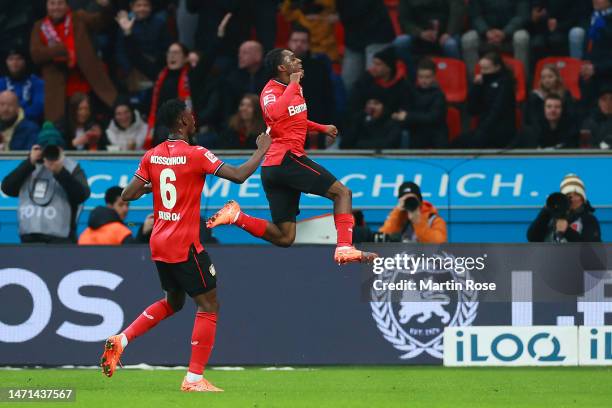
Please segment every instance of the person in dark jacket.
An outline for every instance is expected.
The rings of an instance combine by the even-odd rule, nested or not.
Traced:
[[[19,197],[18,213],[20,238],[22,243],[76,243],[76,221],[81,209],[81,204],[91,195],[85,174],[77,162],[63,155],[64,139],[51,122],[45,122],[38,138],[38,143],[31,148],[28,158],[2,180],[1,189],[4,194],[13,197]]]
[[[598,92],[601,87],[606,86],[612,82],[612,0],[593,0],[593,7],[594,11],[591,20],[591,24],[588,30],[588,51],[584,58],[586,60],[581,69],[581,83],[582,97],[588,108],[596,104]]]
[[[605,149],[612,149],[612,84],[600,89],[600,94],[597,107],[593,109],[593,113],[587,118],[582,126],[581,133],[586,133],[590,139],[585,147],[591,147]]]
[[[334,97],[334,90],[332,85],[330,67],[323,60],[314,58],[310,52],[310,34],[308,30],[302,27],[296,26],[291,32],[288,43],[288,48],[301,60],[302,66],[307,75],[304,76],[301,82],[304,97],[308,102],[308,119],[320,123],[333,123],[334,119],[333,115],[335,110]],[[326,135],[318,134],[318,148],[325,148]]]
[[[345,52],[342,64],[342,75],[347,91],[351,91],[356,82],[361,76],[366,68],[371,67],[373,55],[388,45],[394,39],[395,35],[388,11],[383,1],[379,0],[337,0],[336,5],[340,19],[344,27],[345,39]]]
[[[151,88],[159,72],[163,68],[165,61],[165,52],[171,41],[165,21],[152,13],[152,7],[151,0],[130,0],[130,13],[122,9],[117,15],[116,20],[119,26],[116,36],[115,51],[115,59],[120,72],[120,76],[127,79],[127,88],[129,92],[139,92]]]
[[[522,62],[525,67],[529,67],[529,34],[526,28],[529,17],[529,0],[470,0],[468,7],[472,29],[463,35],[461,40],[464,59],[469,73],[472,74],[478,59],[478,53],[481,44],[485,44],[489,47],[501,48],[505,52],[514,52],[514,57]]]
[[[399,0],[399,22],[404,34],[399,35],[394,41],[399,56],[409,67],[414,66],[412,55],[440,55],[460,59],[461,57],[459,46],[461,33],[463,28],[466,9],[464,0]]]
[[[524,108],[523,122],[525,126],[532,126],[537,125],[544,120],[544,100],[551,95],[556,95],[561,97],[563,102],[563,111],[564,115],[570,116],[572,120],[576,119],[577,115],[575,102],[572,97],[571,93],[567,90],[565,86],[559,70],[556,65],[546,65],[542,68],[540,76],[540,82],[536,88],[530,93]]]
[[[431,59],[422,59],[417,68],[417,79],[416,86],[409,88],[410,92],[404,107],[398,112],[393,114],[393,118],[401,122],[403,127],[409,131],[410,138],[410,148],[417,149],[443,148],[448,146],[448,129],[446,123],[447,106],[445,96],[436,83],[435,77],[436,65]]]
[[[41,123],[44,111],[44,83],[40,77],[29,73],[26,61],[27,54],[24,50],[14,49],[9,52],[6,59],[7,75],[0,78],[0,91],[8,90],[14,92],[19,99],[19,104],[23,108],[26,118],[37,123]]]
[[[513,74],[505,65],[500,54],[495,52],[489,52],[480,59],[481,74],[476,77],[468,95],[468,113],[478,118],[478,124],[474,130],[462,134],[452,143],[452,147],[469,148],[501,148],[506,147],[514,140],[516,131],[515,120],[515,108],[516,104],[514,88],[515,84]]]
[[[525,142],[521,143],[522,147],[535,148],[574,148],[578,146],[578,129],[571,119],[569,115],[565,113],[562,98],[555,94],[551,94],[545,98],[543,109],[544,111],[543,118],[532,124],[525,126],[523,133]]]
[[[4,91],[0,93],[0,151],[29,150],[36,142],[39,130],[38,125],[25,117],[23,110],[19,105],[17,95],[10,91]]]
[[[371,96],[367,101],[364,110],[352,118],[348,131],[341,137],[340,147],[344,149],[391,149],[400,147],[401,128],[398,122],[390,118],[390,113],[384,104],[384,98],[379,91]]]
[[[123,223],[126,218],[129,210],[129,203],[121,199],[122,188],[118,186],[114,186],[106,190],[105,195],[105,206],[99,206],[93,209],[88,220],[88,227],[81,234],[78,241],[78,245],[118,245],[130,243],[147,243],[153,228],[154,218],[152,214],[148,216],[138,232],[137,237],[133,237],[131,230]]]
[[[365,72],[353,88],[349,97],[348,108],[349,118],[363,111],[366,101],[374,94],[378,95],[384,103],[386,112],[390,115],[395,112],[399,111],[400,107],[404,106],[406,98],[409,92],[409,86],[404,76],[406,74],[397,69],[397,59],[394,47],[387,47],[374,55],[373,64],[369,71]]]
[[[560,0],[531,0],[531,6],[530,21],[528,26],[531,36],[531,47],[534,61],[549,55],[568,55],[574,58],[582,59],[586,34],[586,29],[592,9],[590,1]]]
[[[560,187],[561,193],[566,195],[569,201],[569,210],[567,214],[560,216],[554,213],[554,210],[546,206],[540,211],[537,217],[531,224],[527,232],[527,238],[529,242],[602,242],[599,222],[593,214],[595,210],[587,200],[585,185],[576,174],[567,174],[562,181]]]

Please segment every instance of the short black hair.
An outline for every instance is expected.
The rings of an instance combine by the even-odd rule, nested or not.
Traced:
[[[175,98],[168,100],[162,104],[158,111],[157,116],[157,122],[168,129],[171,133],[172,132],[176,131],[179,119],[187,107],[184,101]]]
[[[427,70],[432,71],[435,75],[437,67],[435,62],[429,58],[422,58],[419,62],[417,66],[417,71],[422,70]]]
[[[307,28],[302,25],[298,24],[293,24],[292,27],[289,37],[289,38],[295,33],[303,33],[307,34],[310,39],[310,32]]]
[[[282,65],[284,56],[283,53],[286,49],[284,48],[275,48],[267,53],[264,59],[264,67],[267,74],[270,78],[276,77],[278,74],[278,66]]]
[[[563,104],[563,98],[559,95],[555,93],[551,93],[545,96],[544,101],[545,102],[548,100],[557,100]]]
[[[117,186],[113,186],[106,190],[105,195],[105,200],[106,204],[108,204],[113,205],[121,195],[121,194],[123,190],[121,187]]]

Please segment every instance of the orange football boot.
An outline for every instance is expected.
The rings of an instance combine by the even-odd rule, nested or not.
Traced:
[[[240,207],[238,203],[233,200],[229,200],[220,210],[207,220],[206,225],[209,229],[213,228],[219,225],[232,224],[237,220],[240,211]]]
[[[115,370],[118,363],[121,367],[120,357],[123,351],[123,347],[121,344],[121,340],[120,335],[115,335],[108,338],[105,343],[105,349],[101,359],[100,365],[105,375],[110,378],[113,374]]]
[[[375,253],[357,250],[354,246],[343,246],[341,247],[337,247],[335,251],[334,258],[335,262],[339,265],[356,262],[365,263],[370,263],[379,256]]]
[[[217,387],[212,384],[207,380],[203,378],[199,381],[195,382],[191,382],[187,381],[187,377],[185,377],[181,385],[181,391],[188,392],[223,392],[224,390]]]

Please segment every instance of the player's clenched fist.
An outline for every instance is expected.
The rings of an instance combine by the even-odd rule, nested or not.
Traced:
[[[257,138],[256,143],[259,150],[267,151],[271,145],[272,139],[270,135],[268,133],[262,132]]]
[[[335,125],[326,125],[326,132],[325,132],[327,135],[335,138],[337,136],[338,132],[338,130]]]
[[[294,82],[299,84],[303,74],[302,70],[298,72],[295,72],[291,74],[290,75],[290,82]]]

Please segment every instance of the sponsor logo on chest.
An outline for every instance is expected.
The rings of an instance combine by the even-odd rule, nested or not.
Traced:
[[[307,110],[307,106],[305,102],[304,103],[297,105],[289,106],[288,108],[289,116],[293,116]]]

